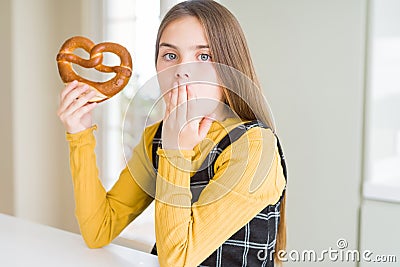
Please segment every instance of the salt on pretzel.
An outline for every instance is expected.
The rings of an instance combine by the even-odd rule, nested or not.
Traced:
[[[132,74],[132,59],[130,54],[126,48],[118,44],[109,42],[100,43],[96,45],[89,39],[81,36],[75,36],[65,41],[56,57],[59,74],[64,83],[68,83],[76,80],[80,82],[88,84],[91,88],[97,91],[97,95],[88,102],[101,102],[112,97],[123,89],[127,84]],[[94,68],[101,72],[117,74],[112,79],[102,82],[91,81],[80,76],[73,70],[72,63],[79,65],[85,68]],[[120,59],[120,66],[107,66],[102,64],[104,51],[116,54]],[[80,47],[90,54],[90,58],[85,60],[72,52]]]

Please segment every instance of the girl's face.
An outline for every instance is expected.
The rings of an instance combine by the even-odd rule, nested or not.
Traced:
[[[202,99],[201,111],[196,114],[205,116],[215,111],[220,105],[223,98],[223,92],[222,87],[218,86],[216,72],[213,66],[209,45],[202,26],[196,17],[190,16],[185,16],[169,23],[161,35],[159,44],[159,53],[157,59],[156,67],[159,83],[163,94],[170,90],[173,86],[173,82],[179,82],[180,84],[187,83],[193,91],[196,99]],[[166,100],[167,93],[164,97],[164,101],[168,101]]]

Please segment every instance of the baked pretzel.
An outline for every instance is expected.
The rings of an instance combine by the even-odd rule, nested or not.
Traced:
[[[64,83],[68,83],[75,80],[87,84],[99,93],[88,102],[101,102],[113,96],[122,90],[127,84],[132,74],[132,59],[127,49],[119,44],[108,42],[100,43],[96,45],[89,39],[81,36],[75,36],[65,41],[56,57],[59,73]],[[72,68],[72,63],[79,65],[85,68],[94,68],[101,72],[110,73],[114,72],[116,75],[110,80],[103,82],[97,82],[88,80],[78,75]],[[119,57],[121,62],[119,66],[108,66],[102,65],[103,57],[103,52],[110,52],[115,54]],[[90,54],[90,59],[84,59],[73,53],[77,48],[82,48]]]

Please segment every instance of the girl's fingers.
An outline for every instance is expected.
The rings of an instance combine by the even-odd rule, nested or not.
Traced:
[[[78,84],[78,81],[76,80],[73,81],[67,84],[65,88],[62,91],[60,95],[60,101],[64,101],[63,100],[68,93],[72,90],[76,88]]]
[[[192,89],[191,85],[187,85],[187,120],[189,121],[195,118],[196,116],[196,112],[195,107],[196,109],[195,100],[196,102],[196,97]]]
[[[67,103],[66,100],[66,96],[70,93],[75,90],[77,90],[78,84],[79,83],[75,80],[72,82],[67,84],[65,88],[61,91],[60,96],[60,104],[57,113],[58,115],[64,112],[67,107],[68,107],[70,103]]]
[[[176,112],[178,111],[176,111],[178,95],[178,83],[174,83],[173,88],[171,91],[171,96],[169,105],[171,106],[169,107],[170,111],[169,116],[171,116],[171,114],[175,119],[177,115]],[[173,115],[172,114],[171,113],[173,113]]]
[[[60,112],[63,112],[69,108],[69,106],[75,102],[75,100],[83,94],[86,93],[86,94],[90,92],[89,87],[89,86],[85,84],[84,86],[83,84],[74,88],[66,94],[61,103],[60,108]]]
[[[177,111],[176,109],[177,115],[177,119],[180,123],[180,125],[184,125],[186,123],[187,117],[187,93],[186,89],[187,85],[185,84],[179,84],[178,88],[177,107]]]
[[[205,138],[212,124],[213,120],[213,119],[215,116],[215,114],[214,113],[209,116],[204,117],[201,121],[199,126],[199,130],[198,133],[201,140]]]
[[[170,113],[170,107],[171,91],[173,90],[170,90],[166,95],[165,102],[166,106],[165,117],[164,115],[164,120],[165,122],[168,117]]]
[[[94,91],[90,91],[90,92],[82,96],[81,96],[68,107],[65,111],[65,115],[67,116],[74,113],[74,112],[82,107],[87,104],[89,100],[93,98],[96,94],[96,92]]]
[[[96,108],[97,103],[95,102],[91,103],[89,103],[77,109],[72,115],[78,117],[76,118],[80,118],[82,117],[89,112],[94,109],[95,106]]]

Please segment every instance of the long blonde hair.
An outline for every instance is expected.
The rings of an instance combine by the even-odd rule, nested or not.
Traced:
[[[276,132],[275,126],[271,112],[267,103],[262,93],[260,84],[256,74],[244,34],[239,23],[232,13],[226,8],[217,2],[210,0],[193,0],[179,3],[170,9],[161,22],[157,35],[155,51],[155,61],[157,62],[159,51],[159,44],[161,36],[168,24],[185,16],[194,16],[199,20],[203,27],[210,46],[212,61],[222,65],[216,64],[217,72],[222,80],[224,87],[224,102],[243,120],[253,120],[257,119],[269,126],[274,133]],[[275,250],[277,252],[286,248],[286,232],[285,211],[286,193],[282,200],[280,208],[280,220],[278,228],[277,239]],[[236,75],[228,70],[230,68],[218,67],[218,66],[228,66],[237,71],[244,75]],[[281,265],[281,261],[277,257],[277,253],[275,253],[275,262]],[[227,88],[235,88],[234,92]]]

